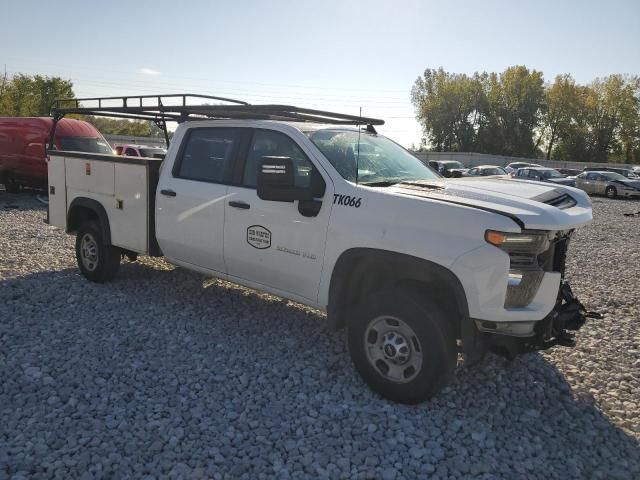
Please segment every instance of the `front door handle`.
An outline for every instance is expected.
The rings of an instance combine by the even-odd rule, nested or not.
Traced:
[[[229,206],[240,209],[250,209],[250,205],[248,203],[240,201],[230,201],[228,202]]]
[[[161,194],[167,196],[174,197],[176,196],[176,192],[172,190],[166,189],[162,189],[160,192]]]

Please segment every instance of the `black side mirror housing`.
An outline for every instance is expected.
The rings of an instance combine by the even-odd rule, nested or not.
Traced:
[[[293,163],[290,157],[264,156],[259,164],[257,179],[257,194],[260,199],[269,201],[292,202],[296,200],[313,200],[312,189],[296,187],[294,183],[294,170]]]

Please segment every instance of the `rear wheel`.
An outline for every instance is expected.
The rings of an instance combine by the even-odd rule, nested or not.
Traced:
[[[95,221],[88,221],[81,226],[77,234],[76,241],[76,257],[79,269],[84,276],[89,280],[94,282],[101,283],[108,281],[114,278],[119,268],[121,256],[121,249],[110,245],[106,245],[102,236],[98,223]]]
[[[612,199],[617,197],[617,189],[613,186],[608,186],[607,188],[606,186],[605,194],[608,198],[612,198]]]
[[[449,321],[435,303],[403,289],[394,288],[379,292],[369,297],[357,310],[356,315],[349,324],[348,339],[350,353],[356,369],[373,391],[393,401],[412,404],[423,401],[433,396],[449,382],[456,367],[457,353],[455,337],[446,322]]]

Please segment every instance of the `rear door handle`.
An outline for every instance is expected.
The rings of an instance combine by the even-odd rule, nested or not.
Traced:
[[[160,192],[161,194],[167,196],[174,197],[176,196],[176,192],[172,190],[166,189],[162,189]]]
[[[230,201],[228,202],[229,206],[240,209],[250,209],[250,205],[248,203],[239,201]]]

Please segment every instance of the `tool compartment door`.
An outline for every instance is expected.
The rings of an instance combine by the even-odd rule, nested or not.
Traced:
[[[48,213],[48,220],[49,224],[66,230],[67,212],[66,193],[65,170],[65,158],[62,156],[56,156],[52,155],[48,164],[48,192],[49,196]]]

